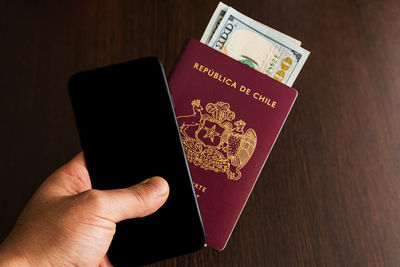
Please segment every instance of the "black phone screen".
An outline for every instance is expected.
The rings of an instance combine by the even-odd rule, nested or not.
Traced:
[[[170,185],[170,194],[164,206],[150,216],[123,221],[117,224],[117,229],[108,253],[112,263],[118,266],[128,266],[145,264],[197,250],[204,246],[205,235],[190,176],[163,68],[158,59],[150,57],[75,74],[69,81],[70,96],[75,115],[75,119],[92,184],[94,189],[111,189],[128,187],[153,176],[162,176]]]

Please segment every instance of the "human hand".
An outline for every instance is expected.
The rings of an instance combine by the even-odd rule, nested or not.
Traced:
[[[154,212],[164,204],[169,194],[169,188],[167,182],[159,177],[154,177],[129,188],[110,190],[98,190],[92,189],[89,175],[86,168],[83,153],[80,153],[68,163],[60,168],[45,180],[35,193],[21,214],[11,233],[0,246],[0,265],[13,266],[111,266],[106,254],[116,229],[116,223],[122,220],[147,216]]]

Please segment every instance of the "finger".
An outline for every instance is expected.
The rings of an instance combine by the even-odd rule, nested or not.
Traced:
[[[169,187],[167,182],[161,177],[153,177],[131,187],[122,189],[108,190],[101,191],[97,190],[90,190],[84,193],[84,195],[91,194],[92,202],[96,204],[95,207],[103,218],[107,218],[115,222],[118,222],[126,219],[143,217],[153,213],[165,203],[169,193]]]

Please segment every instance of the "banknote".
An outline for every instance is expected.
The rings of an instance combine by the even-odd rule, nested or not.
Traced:
[[[212,16],[204,32],[200,41],[205,44],[208,44],[212,37],[219,24],[230,7],[227,5],[221,2],[220,1]],[[296,45],[300,46],[301,45],[301,41],[297,40],[296,39],[278,31],[261,23],[257,21],[254,20],[252,21],[258,24],[262,27],[269,31],[273,31],[277,34],[282,38],[288,40],[286,41],[291,41]],[[251,20],[253,19],[249,18],[247,19]]]
[[[291,87],[304,64],[310,52],[299,46],[298,41],[271,28],[261,24],[235,10],[229,7],[223,15],[221,20],[215,30],[209,30],[212,35],[207,45],[279,81]]]
[[[230,7],[220,1],[212,16],[200,40],[201,43],[208,44],[213,35],[213,34],[224,16],[226,12],[229,8]]]

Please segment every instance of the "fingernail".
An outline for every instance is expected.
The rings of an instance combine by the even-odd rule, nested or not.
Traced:
[[[139,183],[141,184],[145,184],[149,182],[148,181],[151,179],[149,178],[143,181]]]
[[[168,193],[169,189],[168,183],[163,179],[159,177],[154,177],[143,181],[151,185],[157,194],[157,195],[161,196],[165,196]]]

